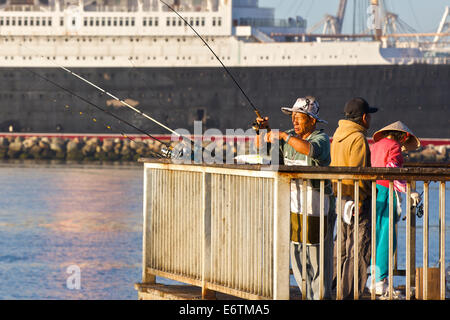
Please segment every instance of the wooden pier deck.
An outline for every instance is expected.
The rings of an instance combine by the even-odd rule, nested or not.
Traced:
[[[148,284],[136,283],[135,288],[138,292],[138,300],[202,300],[202,291],[201,287],[189,285],[167,285],[158,283],[154,284]],[[234,296],[218,292],[213,292],[213,294],[208,297],[207,300],[246,300],[241,298]],[[299,288],[296,286],[290,286],[290,300],[302,300],[301,294]],[[394,289],[401,294],[392,300],[405,300],[405,286],[400,286]],[[366,290],[359,296],[360,300],[371,300],[371,294]],[[375,300],[387,300],[387,297],[377,296]],[[330,300],[336,300],[336,296],[334,294]],[[410,300],[416,300],[413,294]]]

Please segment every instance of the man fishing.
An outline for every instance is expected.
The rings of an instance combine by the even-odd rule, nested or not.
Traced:
[[[319,292],[319,272],[320,196],[320,182],[316,180],[309,180],[306,190],[303,190],[303,186],[298,179],[292,179],[291,184],[291,242],[290,247],[291,263],[295,279],[302,291],[302,263],[306,263],[308,272],[306,276],[306,292],[301,293],[309,299],[320,299]],[[293,128],[287,131],[270,131],[264,135],[264,141],[271,143],[278,139],[285,165],[308,166],[327,166],[331,163],[330,152],[330,141],[328,135],[321,129],[316,128],[318,122],[323,123],[328,123],[319,118],[319,103],[313,96],[298,98],[293,106],[280,108],[282,112],[291,116]],[[329,298],[331,294],[331,288],[333,259],[334,198],[329,196],[332,192],[331,187],[331,182],[327,181],[325,189],[325,223],[324,228],[325,232],[324,269],[324,298]],[[306,240],[307,261],[301,261],[302,245],[303,236],[302,232],[303,216],[307,213]],[[256,122],[263,128],[269,127],[268,118],[263,119],[259,117]],[[307,193],[308,202],[305,207],[303,203],[303,192]],[[256,138],[257,148],[261,145],[261,133]]]

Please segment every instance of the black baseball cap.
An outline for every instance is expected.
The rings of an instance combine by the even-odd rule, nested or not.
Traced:
[[[378,111],[378,108],[369,106],[368,102],[362,98],[361,97],[357,97],[350,100],[346,103],[344,108],[345,116],[349,118],[353,118],[362,116],[363,114],[370,113],[374,113]]]

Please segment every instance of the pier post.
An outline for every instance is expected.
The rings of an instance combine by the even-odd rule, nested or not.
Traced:
[[[202,262],[203,263],[202,270],[202,299],[216,299],[216,292],[208,289],[207,284],[210,279],[211,269],[211,174],[209,173],[203,172],[202,177],[203,178],[202,187],[203,215],[203,230],[202,245],[203,249],[202,251],[203,255]]]
[[[273,246],[274,250],[273,291],[273,300],[289,300],[289,247],[290,233],[285,231],[289,230],[290,222],[290,179],[282,176],[278,174],[275,179],[274,184],[274,241]]]
[[[148,237],[148,233],[152,231],[150,220],[151,218],[151,211],[152,205],[148,202],[153,200],[149,199],[151,193],[149,189],[153,186],[148,183],[148,177],[150,170],[144,167],[144,172],[143,185],[144,189],[143,196],[143,231],[143,250],[142,273],[142,282],[146,284],[152,284],[156,283],[156,276],[152,275],[147,272],[148,258],[150,249],[147,242]]]

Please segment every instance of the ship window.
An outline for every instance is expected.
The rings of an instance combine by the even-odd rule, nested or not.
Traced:
[[[154,19],[150,18],[148,20],[148,25],[151,26],[153,25],[153,20]]]
[[[119,23],[120,26],[123,26],[123,20],[124,19],[120,18]]]
[[[60,26],[64,26],[64,18],[60,18]]]
[[[52,26],[52,21],[50,17],[48,19],[48,26]]]
[[[107,20],[103,17],[101,21],[101,25],[104,26],[105,26],[106,21]]]
[[[189,21],[190,25],[193,26],[194,24],[194,19],[191,17]]]
[[[129,20],[127,17],[125,20],[125,26],[129,26]]]
[[[166,26],[170,26],[170,21],[168,17],[166,21]]]
[[[93,26],[94,24],[94,19],[92,18],[91,17],[89,22],[90,26]]]
[[[158,26],[159,22],[159,18],[157,16],[155,19],[155,26]]]
[[[15,26],[16,22],[15,18],[13,18],[12,21],[12,26]]]
[[[204,26],[205,26],[205,19],[203,16],[201,19],[201,25]]]
[[[27,26],[28,24],[28,18],[25,18],[24,21],[24,26]]]
[[[3,18],[0,18],[0,26],[3,26],[4,22]]]
[[[99,26],[100,23],[99,18],[96,18],[95,25],[98,26]]]
[[[218,21],[218,26],[221,26],[222,22],[222,20],[219,16]]]
[[[172,22],[172,26],[176,26],[176,22],[177,22],[175,17],[174,19],[173,17]]]
[[[117,18],[114,18],[113,21],[113,25],[116,26],[117,26]]]
[[[135,18],[131,18],[131,26],[135,26]]]
[[[46,26],[46,20],[44,17],[42,20],[42,26]]]
[[[144,17],[143,20],[143,26],[146,26],[147,22],[147,18]]]
[[[199,22],[199,18],[197,16],[195,23],[196,26],[199,26],[200,20]]]
[[[107,25],[110,26],[111,26],[111,18],[109,17],[107,21]]]
[[[9,18],[6,18],[6,24],[8,27],[10,23]]]
[[[216,26],[216,18],[213,18],[212,21],[212,26]]]
[[[84,26],[88,26],[88,19],[86,18],[84,18]]]
[[[180,19],[178,19],[178,26],[182,26],[182,20]]]

